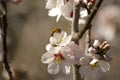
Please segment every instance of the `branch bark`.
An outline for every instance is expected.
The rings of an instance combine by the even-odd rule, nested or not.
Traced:
[[[76,4],[74,1],[73,15],[73,18],[71,30],[73,37],[75,37],[75,35],[74,34],[78,32],[79,32],[79,23],[78,25],[80,14],[79,15],[80,11],[80,3]],[[80,65],[73,65],[73,80],[81,80],[81,75],[80,77],[79,71]],[[76,42],[75,43],[79,45],[79,39],[76,39],[72,41]]]
[[[2,39],[3,47],[3,63],[6,70],[9,76],[10,80],[14,80],[12,73],[12,70],[11,72],[10,68],[7,57],[8,52],[7,47],[7,26],[8,28],[7,19],[7,14],[6,14],[2,16],[1,19],[2,35]],[[6,13],[7,13],[7,6],[6,1],[2,0],[1,3]]]
[[[91,26],[93,25],[90,25],[90,28],[86,30],[86,37],[85,41],[86,39],[85,48],[85,52],[87,55],[88,51],[89,46],[90,48],[91,38]]]

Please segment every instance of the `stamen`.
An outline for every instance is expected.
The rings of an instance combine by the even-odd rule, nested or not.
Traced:
[[[64,60],[64,58],[60,52],[58,54],[54,54],[55,59],[54,60],[59,64],[63,63],[62,62],[62,60]]]
[[[61,31],[62,30],[56,27],[55,27],[51,30],[50,34],[51,32],[51,35],[52,37],[55,32],[60,33]]]

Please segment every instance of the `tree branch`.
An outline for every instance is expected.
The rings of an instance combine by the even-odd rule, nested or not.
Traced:
[[[10,68],[7,57],[8,52],[7,47],[7,26],[8,28],[7,19],[7,14],[3,15],[1,19],[2,23],[1,22],[2,32],[2,36],[3,50],[3,54],[4,52],[3,57],[3,63],[7,72],[9,76],[10,80],[14,80],[12,73],[10,69]],[[7,13],[7,8],[6,1],[2,0],[1,3],[6,13]]]
[[[90,25],[90,28],[86,30],[86,37],[85,41],[86,39],[85,50],[86,55],[88,52],[89,46],[90,48],[91,36],[91,26],[93,25]]]
[[[80,11],[80,2],[79,4],[75,4],[74,2],[73,20],[72,25],[71,31],[72,30],[73,37],[73,41],[77,44],[79,44],[79,39],[81,39],[85,32],[86,32],[87,36],[85,37],[87,38],[86,41],[87,39],[86,49],[88,49],[90,45],[90,28],[91,26],[90,25],[98,10],[103,1],[104,0],[97,0],[95,3],[95,4],[92,10],[91,11],[91,12],[88,16],[86,20],[86,24],[82,27],[83,28],[79,30],[78,23],[80,15],[79,13]],[[81,80],[81,76],[79,74],[79,70],[80,66],[78,65],[74,65],[73,68],[73,80]],[[86,31],[87,30],[87,33]]]
[[[91,11],[91,12],[88,16],[86,20],[86,24],[82,27],[81,27],[80,31],[76,34],[75,33],[76,37],[73,38],[76,39],[81,39],[84,34],[89,27],[90,29],[90,26],[89,26],[91,23],[97,12],[99,8],[103,1],[104,0],[96,0],[95,3],[95,5]]]
[[[78,32],[79,32],[79,25],[78,25],[80,14],[79,15],[80,11],[80,3],[76,4],[74,1],[73,15],[73,19],[71,29],[71,31],[74,38],[76,36],[74,34]],[[80,65],[73,65],[73,80],[81,80],[81,75],[80,77],[79,71]],[[79,39],[77,39],[72,41],[76,42],[75,43],[79,45]]]

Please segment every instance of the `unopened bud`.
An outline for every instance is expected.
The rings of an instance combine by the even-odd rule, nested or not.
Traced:
[[[89,53],[96,53],[96,49],[92,47],[91,46],[88,50]]]
[[[101,44],[99,40],[95,40],[93,46],[96,48]]]

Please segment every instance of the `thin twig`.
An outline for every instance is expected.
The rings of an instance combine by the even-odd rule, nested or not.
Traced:
[[[11,72],[10,68],[7,57],[8,52],[7,47],[7,26],[8,28],[7,19],[7,14],[5,14],[4,16],[3,14],[1,26],[2,28],[2,36],[3,50],[3,54],[4,52],[3,57],[3,63],[7,72],[9,76],[10,80],[14,80],[12,73],[12,70]],[[6,13],[7,13],[7,8],[6,1],[2,0],[1,3]]]
[[[77,39],[81,39],[84,34],[86,31],[90,26],[89,26],[91,23],[97,12],[99,8],[103,1],[104,0],[96,0],[95,3],[95,5],[91,11],[91,12],[88,16],[86,20],[86,24],[82,27],[81,27],[80,31],[75,35],[77,36],[73,38]]]
[[[74,1],[73,14],[73,19],[72,23],[71,30],[73,37],[77,37],[73,34],[75,34],[79,32],[79,26],[78,21],[79,23],[80,13],[79,15],[80,11],[80,3],[77,3],[77,5]],[[74,39],[73,41],[77,44],[79,44],[79,39]]]
[[[73,15],[72,28],[71,27],[72,32],[71,30],[72,34],[79,32],[77,31],[79,31],[78,20],[79,22],[80,13],[79,15],[80,11],[80,3],[77,3],[77,4],[74,2]]]

